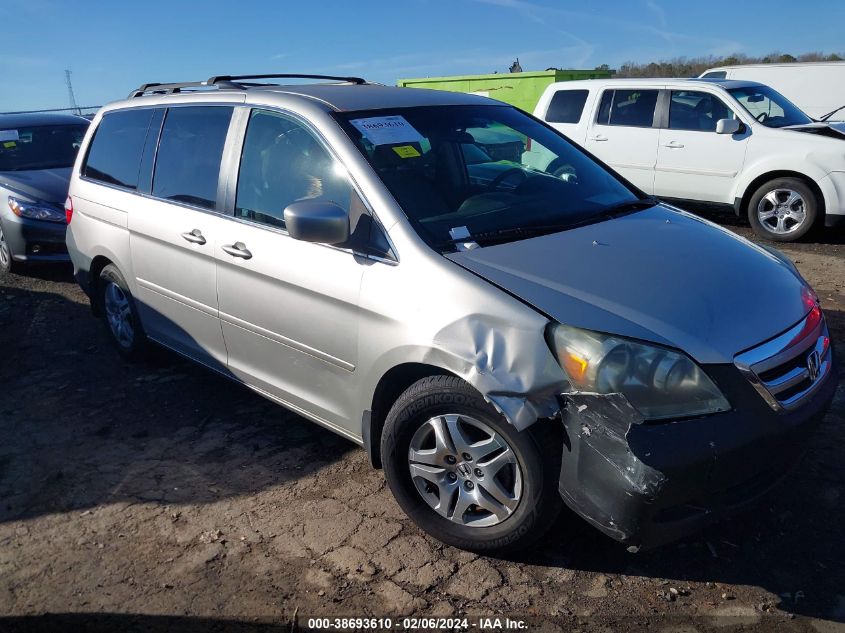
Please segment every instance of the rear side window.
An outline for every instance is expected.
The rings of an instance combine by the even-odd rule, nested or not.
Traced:
[[[135,109],[108,113],[103,116],[91,143],[81,175],[94,180],[134,190],[138,189],[139,169],[147,132],[153,112],[153,109]]]
[[[559,90],[553,96],[550,102],[546,115],[546,121],[554,123],[579,123],[588,94],[588,90],[583,90]]]
[[[597,123],[605,125],[636,127],[653,127],[655,110],[659,90],[651,90],[635,89],[633,90],[608,90],[604,92],[600,106]]]
[[[152,193],[156,197],[210,209],[216,209],[217,188],[223,149],[233,108],[225,106],[170,107],[166,115],[159,143],[153,180]]]

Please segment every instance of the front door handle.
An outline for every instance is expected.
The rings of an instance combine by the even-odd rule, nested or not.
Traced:
[[[671,148],[683,148],[684,146],[685,145],[681,143],[676,141],[671,141],[665,144],[664,143],[664,147]]]
[[[589,140],[600,142],[609,140],[606,136],[599,134],[596,135],[592,136]]]
[[[222,250],[231,256],[246,259],[252,258],[252,254],[242,242],[237,242],[231,245],[223,245]]]
[[[204,237],[199,229],[194,229],[191,231],[182,233],[181,236],[184,239],[189,242],[200,245],[204,245],[207,241]]]

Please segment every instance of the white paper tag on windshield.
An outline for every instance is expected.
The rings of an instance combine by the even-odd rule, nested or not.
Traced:
[[[13,129],[11,130],[0,130],[0,142],[17,141],[19,140],[19,134],[17,129]]]
[[[413,142],[419,142],[424,138],[401,114],[392,116],[374,117],[350,120],[351,124],[361,132],[371,142],[375,145],[384,145]]]

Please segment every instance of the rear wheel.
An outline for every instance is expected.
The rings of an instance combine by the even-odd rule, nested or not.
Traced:
[[[114,265],[110,264],[105,266],[100,274],[98,287],[100,292],[99,298],[108,331],[113,342],[122,356],[129,360],[139,360],[147,353],[148,341],[141,326],[134,300],[123,277]]]
[[[20,265],[19,263],[14,261],[10,246],[6,240],[2,225],[0,225],[0,274],[5,274],[13,272],[18,272]]]
[[[749,202],[748,211],[749,222],[757,235],[775,241],[785,242],[796,240],[805,235],[814,226],[820,207],[820,203],[814,191],[803,181],[797,178],[780,178],[771,180],[763,185],[754,193]]]
[[[420,380],[403,393],[388,413],[382,440],[382,455],[387,481],[400,506],[425,531],[447,544],[474,551],[513,550],[527,547],[543,534],[559,511],[561,503],[557,490],[560,445],[539,442],[535,429],[519,432],[510,424],[466,382],[451,376],[435,376]]]

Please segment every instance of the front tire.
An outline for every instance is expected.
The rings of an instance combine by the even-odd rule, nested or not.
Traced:
[[[818,216],[821,205],[815,192],[803,181],[797,178],[778,178],[763,184],[751,197],[747,211],[749,221],[755,233],[759,236],[776,242],[787,242],[799,239],[812,229]]]
[[[457,377],[441,375],[425,378],[415,383],[402,394],[388,413],[381,442],[381,452],[388,484],[400,506],[417,525],[440,541],[459,548],[481,552],[518,550],[531,545],[549,528],[562,506],[557,492],[561,447],[557,442],[539,441],[540,429],[534,428],[519,432],[469,384]]]
[[[148,340],[142,328],[134,300],[126,282],[115,265],[110,264],[105,266],[100,274],[98,286],[99,293],[98,298],[104,317],[106,328],[112,341],[121,355],[127,360],[134,361],[143,359],[146,355],[148,348]]]
[[[0,224],[0,275],[5,275],[11,273],[19,272],[20,264],[14,260],[12,251],[5,237],[2,226]]]

